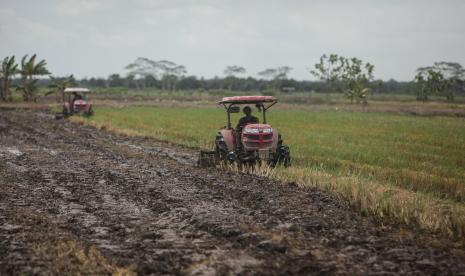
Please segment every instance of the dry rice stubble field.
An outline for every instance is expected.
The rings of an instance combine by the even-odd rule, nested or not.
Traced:
[[[293,167],[289,169],[278,168],[266,174],[284,181],[295,182],[302,186],[313,186],[322,188],[351,203],[354,208],[377,219],[381,222],[396,222],[461,239],[465,234],[465,208],[464,204],[465,192],[465,131],[462,118],[446,117],[427,117],[369,112],[316,111],[288,108],[271,111],[269,121],[280,130],[293,152]],[[120,133],[137,136],[146,136],[195,148],[210,148],[217,129],[222,126],[225,120],[225,114],[221,108],[165,107],[109,107],[101,108],[93,119],[73,118],[73,120]]]

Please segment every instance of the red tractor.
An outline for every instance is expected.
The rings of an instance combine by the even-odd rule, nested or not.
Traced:
[[[236,162],[239,164],[254,164],[258,161],[264,161],[273,167],[281,163],[286,167],[290,165],[291,160],[289,147],[283,144],[283,140],[277,129],[268,124],[266,118],[266,113],[269,108],[277,103],[277,99],[272,96],[236,96],[232,97],[225,97],[218,103],[223,105],[227,113],[227,126],[219,130],[215,140],[215,151],[201,151],[199,162],[200,166],[207,166],[223,162]],[[237,129],[233,128],[231,122],[231,113],[240,113],[240,105],[255,105],[258,111],[262,113],[262,123],[255,121],[241,126]]]
[[[90,96],[91,91],[86,88],[65,88],[63,95],[63,116],[65,117],[76,114],[82,114],[86,116],[90,116],[93,115],[92,102]]]

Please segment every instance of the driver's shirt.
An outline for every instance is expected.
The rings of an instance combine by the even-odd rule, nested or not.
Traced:
[[[255,124],[259,123],[259,121],[257,117],[252,116],[248,117],[249,116],[243,116],[239,121],[237,125],[237,129],[243,128],[245,125],[250,124]]]

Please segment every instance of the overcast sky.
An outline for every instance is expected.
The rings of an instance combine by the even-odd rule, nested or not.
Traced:
[[[156,60],[167,59],[186,66],[189,74],[206,77],[221,76],[226,65],[240,65],[246,67],[248,75],[255,76],[257,72],[266,68],[287,65],[294,68],[290,76],[297,79],[313,79],[306,68],[313,67],[323,53],[336,53],[350,57],[354,56],[375,64],[375,78],[386,79],[411,80],[417,67],[431,64],[436,61],[456,61],[465,65],[465,1],[461,0],[368,0],[364,1],[336,0],[316,1],[306,0],[257,1],[249,0],[196,0],[55,0],[0,0],[0,56],[34,53],[48,61],[49,68],[54,75],[74,74],[78,77],[100,76],[105,77],[112,73],[124,74],[124,66],[140,56]]]

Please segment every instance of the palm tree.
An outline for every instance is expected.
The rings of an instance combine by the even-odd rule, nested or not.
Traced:
[[[22,76],[22,85],[17,89],[22,91],[24,100],[27,101],[36,100],[35,95],[35,91],[36,93],[38,87],[36,86],[38,80],[33,77],[38,76],[46,75],[50,74],[46,67],[46,61],[42,60],[36,63],[36,53],[28,59],[28,55],[24,56],[21,61],[21,68],[19,72]]]
[[[10,89],[11,82],[11,78],[18,73],[18,64],[15,63],[15,58],[14,56],[8,57],[8,56],[3,59],[2,64],[0,70],[0,100],[7,101],[11,101],[12,97]]]
[[[46,95],[50,95],[48,94],[56,93],[56,98],[58,103],[60,94],[61,96],[62,101],[64,101],[64,90],[69,87],[75,86],[78,84],[77,83],[73,75],[71,75],[67,77],[55,77],[51,76],[50,78],[52,82],[48,87],[52,89],[45,94]]]

